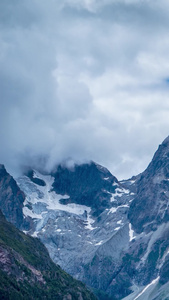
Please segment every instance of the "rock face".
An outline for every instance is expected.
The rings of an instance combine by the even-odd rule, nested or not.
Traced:
[[[21,228],[23,224],[23,211],[22,213],[23,204],[25,197],[24,193],[21,191],[13,177],[8,174],[4,166],[0,164],[0,208],[7,220],[14,224],[16,227]]]
[[[113,194],[116,188],[119,184],[118,180],[105,168],[92,162],[90,164],[76,165],[71,169],[62,166],[58,166],[57,171],[52,173],[52,176],[54,176],[53,189],[57,194],[65,195],[65,194],[69,195],[69,199],[62,201],[65,204],[70,203],[74,203],[88,206],[92,208],[92,215],[97,216],[107,208],[111,207],[110,202],[111,194]]]
[[[129,218],[136,232],[140,233],[141,231],[149,232],[152,230],[156,230],[161,223],[169,221],[169,201],[168,203],[169,195],[169,137],[164,140],[164,141],[159,147],[147,169],[143,172],[140,178],[137,183],[137,195],[131,205],[129,214]]]
[[[130,241],[130,230],[127,218],[127,214],[130,202],[133,197],[133,193],[130,193],[106,168],[94,163],[74,167],[72,170],[59,166],[55,173],[43,175],[36,171],[33,172],[33,179],[28,176],[23,176],[17,180],[21,190],[23,190],[26,196],[23,210],[24,216],[27,221],[32,220],[32,224],[26,231],[33,236],[38,236],[48,249],[53,261],[60,265],[65,270],[76,278],[83,281],[93,288],[98,289],[106,293],[106,289],[111,289],[109,285],[114,272],[115,265],[117,270],[122,261],[122,254],[128,246]],[[46,183],[42,186],[37,184],[37,178]],[[110,271],[105,270],[107,265]]]
[[[0,299],[22,299],[26,300],[49,299],[67,300],[71,299],[82,300],[96,300],[95,296],[90,292],[86,288],[83,284],[75,280],[63,271],[62,271],[60,267],[55,265],[50,258],[46,249],[42,243],[37,239],[27,236],[22,232],[17,229],[11,224],[7,222],[0,211]]]
[[[94,289],[99,299],[126,300],[154,300],[169,299],[169,137],[159,147],[147,169],[141,174],[128,180],[120,182],[105,168],[93,162],[69,169],[63,166],[59,166],[50,174],[43,174],[35,170],[31,170],[23,176],[17,179],[18,189],[24,192],[25,198],[22,204],[23,218],[22,228],[29,234],[40,238],[47,248],[53,261],[58,264],[65,270],[76,278],[81,280]]]

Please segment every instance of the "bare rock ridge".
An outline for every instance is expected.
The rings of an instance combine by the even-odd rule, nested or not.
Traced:
[[[137,183],[137,194],[134,200],[131,205],[129,213],[129,218],[135,230],[140,233],[140,232],[144,231],[148,232],[152,230],[156,230],[159,224],[169,221],[169,208],[168,204],[169,192],[169,137],[164,140],[164,141],[159,147],[147,169],[142,173],[140,178]]]
[[[89,164],[77,165],[69,169],[61,165],[49,174],[43,173],[36,170],[31,170],[14,181],[17,187],[17,193],[10,187],[13,192],[6,198],[8,203],[18,201],[20,209],[18,214],[15,209],[11,209],[0,199],[0,207],[7,219],[28,234],[39,238],[47,248],[53,261],[74,277],[82,281],[92,288],[99,299],[126,300],[160,300],[169,299],[169,136],[159,147],[147,169],[142,174],[120,182],[105,168],[93,162]],[[9,187],[4,185],[9,175],[2,167],[2,175],[0,179],[0,196]],[[17,200],[17,196],[21,193],[24,197]]]
[[[9,174],[7,172],[4,166],[0,164],[0,208],[7,220],[14,224],[16,227],[21,228],[23,223],[23,210],[22,212],[23,207],[23,203],[25,199],[25,194],[21,191],[13,177]]]

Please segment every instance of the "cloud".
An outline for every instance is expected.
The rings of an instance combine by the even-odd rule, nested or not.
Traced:
[[[168,135],[169,129],[168,79],[169,75],[169,44],[168,40],[169,26],[168,14],[169,6],[167,2],[163,1],[107,0],[102,1],[88,0],[40,1],[36,0],[24,1],[8,0],[0,3],[0,136],[1,143],[0,160],[13,174],[18,172],[20,166],[28,164],[32,166],[43,165],[50,169],[56,164],[68,159],[80,162],[93,160],[106,166],[119,178],[126,178],[143,171],[150,160],[159,143]]]

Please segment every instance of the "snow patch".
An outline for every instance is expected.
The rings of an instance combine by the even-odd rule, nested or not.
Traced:
[[[135,240],[134,231],[132,228],[131,223],[129,223],[129,236],[130,240],[129,238],[130,243],[134,238]]]
[[[116,207],[112,207],[108,212],[108,216],[110,213],[114,213],[120,208],[124,208],[122,207],[126,208],[124,207],[128,208],[129,207],[126,203],[126,205],[121,205]]]
[[[98,246],[103,244],[103,243],[102,239],[101,241],[95,244],[95,246]]]
[[[167,256],[169,253],[169,247],[164,253],[163,258],[162,256],[161,262],[159,266],[159,269],[161,269],[161,268],[165,262],[165,260]]]
[[[90,214],[91,209],[89,208],[86,209],[87,213],[87,222],[86,220],[87,224],[85,227],[87,229],[92,230],[97,229],[91,225],[95,222],[91,217]]]
[[[24,230],[23,231],[24,234],[28,234],[28,231]]]
[[[132,184],[136,182],[136,178],[135,180],[129,180],[130,184]]]
[[[115,191],[115,193],[111,193],[112,196],[111,197],[110,202],[113,202],[118,201],[114,198],[121,197],[125,194],[125,195],[130,193],[131,192],[127,189],[117,187]]]
[[[42,215],[41,214],[37,214],[33,211],[29,209],[29,208],[25,206],[24,208],[23,206],[23,215],[24,213],[25,217],[29,217],[28,216],[32,218],[33,219],[42,219]],[[24,203],[25,205],[25,202]]]
[[[108,216],[110,213],[115,213],[117,211],[118,207],[114,208],[113,206],[108,212]]]
[[[138,299],[142,294],[143,296],[143,294],[149,287],[153,285],[159,281],[160,276],[157,277],[157,278],[153,280],[150,284],[148,284],[138,296],[134,298],[134,300]]]
[[[123,225],[122,220],[120,220],[116,222],[118,223],[116,224],[122,225],[122,223]]]
[[[38,236],[38,232],[35,231],[35,232],[30,236],[35,237],[37,238]]]
[[[86,229],[93,230],[92,223],[93,225],[94,221],[90,215],[91,208],[84,205],[74,204],[76,203],[70,203],[66,205],[60,203],[60,199],[70,199],[69,195],[64,195],[56,194],[52,189],[52,185],[54,181],[54,177],[47,175],[43,175],[38,172],[34,170],[34,176],[44,181],[46,184],[45,186],[41,186],[37,185],[30,180],[26,175],[22,177],[17,180],[20,187],[26,194],[26,198],[24,202],[23,213],[25,217],[30,217],[33,219],[43,219],[43,214],[48,212],[50,210],[59,210],[74,214],[79,216],[87,212],[87,221],[86,219],[87,224],[85,227]],[[31,203],[32,209],[28,208]]]

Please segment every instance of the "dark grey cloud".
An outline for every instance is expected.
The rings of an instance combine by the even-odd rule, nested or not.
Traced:
[[[168,96],[169,88],[168,84],[169,72],[169,43],[168,39],[169,29],[169,5],[166,1],[138,0],[82,0],[54,0],[48,1],[28,0],[9,0],[0,2],[0,138],[1,142],[0,159],[7,167],[9,171],[16,173],[22,165],[43,165],[50,169],[56,164],[65,160],[70,163],[74,161],[79,162],[94,160],[106,166],[119,178],[128,177],[141,171],[145,168],[158,145],[169,133],[169,111]]]

